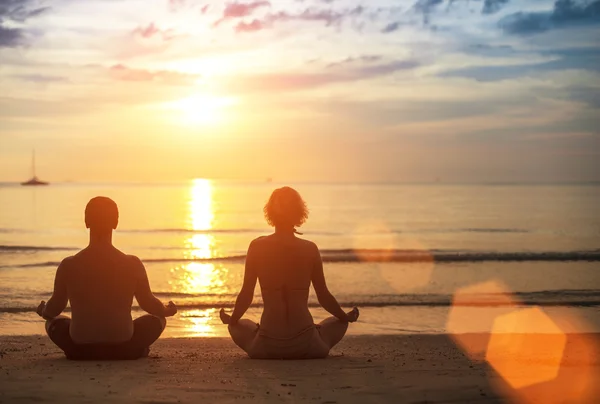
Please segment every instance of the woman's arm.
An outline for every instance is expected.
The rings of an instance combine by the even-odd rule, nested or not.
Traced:
[[[242,288],[237,298],[232,316],[231,316],[230,324],[235,324],[245,313],[250,306],[252,302],[257,279],[257,265],[258,263],[255,242],[253,241],[249,246],[246,258],[244,278]]]
[[[341,321],[345,322],[349,322],[348,315],[343,310],[335,298],[328,289],[325,279],[322,261],[318,248],[315,246],[316,253],[315,264],[312,275],[312,283],[316,293],[319,302],[324,309]]]

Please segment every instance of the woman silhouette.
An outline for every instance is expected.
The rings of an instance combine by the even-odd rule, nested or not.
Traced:
[[[255,239],[251,242],[247,253],[243,286],[238,296],[232,315],[226,314],[222,308],[220,314],[223,323],[228,325],[229,332],[234,342],[252,358],[261,359],[296,359],[325,358],[332,347],[342,340],[350,323],[358,320],[359,312],[356,307],[348,313],[344,312],[337,301],[327,288],[319,249],[313,242],[296,237],[296,228],[302,225],[308,217],[308,211],[305,203],[297,191],[289,187],[283,187],[274,191],[264,209],[265,219],[275,230],[273,234]],[[260,325],[242,317],[252,302],[257,278],[260,284],[264,307]],[[320,305],[333,316],[316,325],[308,309],[309,289],[312,282]]]

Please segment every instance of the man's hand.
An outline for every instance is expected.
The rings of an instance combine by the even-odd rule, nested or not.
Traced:
[[[41,302],[37,308],[36,312],[40,317],[44,318],[43,313],[45,309],[46,305],[46,303],[45,301],[41,301]]]
[[[174,316],[177,312],[177,308],[175,304],[171,301],[170,300],[167,306],[166,305],[164,311],[164,315],[165,317],[169,317]]]
[[[350,323],[356,322],[358,320],[359,314],[359,309],[356,307],[354,307],[351,311],[347,313],[347,321]]]

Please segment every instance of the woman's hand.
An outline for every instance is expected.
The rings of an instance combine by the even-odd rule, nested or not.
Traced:
[[[220,318],[223,324],[228,325],[232,322],[231,319],[231,315],[230,315],[226,313],[225,312],[224,308],[222,308],[219,313]]]
[[[359,309],[356,307],[354,307],[351,311],[346,314],[347,318],[347,321],[350,323],[356,322],[358,320],[359,316]]]
[[[176,305],[171,301],[170,300],[167,306],[166,305],[164,311],[164,315],[165,317],[169,317],[174,316],[177,312],[178,311]]]

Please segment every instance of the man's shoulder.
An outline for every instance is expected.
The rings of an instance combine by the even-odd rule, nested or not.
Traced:
[[[132,254],[128,254],[122,253],[122,258],[132,264],[137,265],[142,265],[142,260],[137,256]]]
[[[138,267],[143,266],[141,259],[134,255],[127,254],[115,248],[115,249],[108,253],[112,262],[122,266],[133,267]],[[75,255],[64,258],[62,264],[68,265],[79,264],[87,265],[92,261],[98,259],[98,253],[91,251],[86,248],[80,251]]]
[[[89,255],[88,247],[86,247],[79,251],[75,254],[71,256],[69,256],[63,259],[63,263],[67,264],[72,263],[77,263],[75,262],[86,260],[88,255]]]
[[[136,267],[143,266],[141,259],[135,255],[131,254],[127,254],[115,248],[112,255],[114,261],[120,264],[125,266]]]
[[[77,257],[79,254],[80,253],[77,254],[63,258],[59,266],[61,268],[65,268],[72,265],[73,263],[77,261]]]
[[[133,271],[136,275],[140,275],[145,272],[145,268],[143,263],[141,259],[137,256],[136,255],[128,254],[123,253],[123,258],[125,265],[128,269]]]

